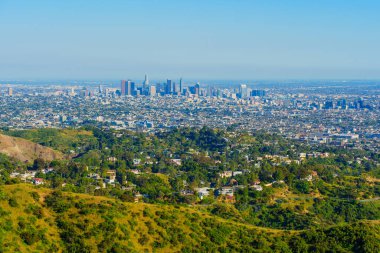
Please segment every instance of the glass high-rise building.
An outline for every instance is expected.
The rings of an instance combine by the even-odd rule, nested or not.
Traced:
[[[165,87],[165,94],[170,94],[172,91],[172,81],[168,79],[166,84]]]

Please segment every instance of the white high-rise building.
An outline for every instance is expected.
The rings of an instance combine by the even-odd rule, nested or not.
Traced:
[[[239,92],[240,94],[240,98],[247,98],[248,96],[248,89],[246,84],[242,84],[241,83]]]

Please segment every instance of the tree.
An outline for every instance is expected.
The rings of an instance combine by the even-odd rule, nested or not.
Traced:
[[[46,165],[45,161],[41,158],[38,158],[34,160],[33,167],[32,166],[33,170],[40,170],[44,169]]]

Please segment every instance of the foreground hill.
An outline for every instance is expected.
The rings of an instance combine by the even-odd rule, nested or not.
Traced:
[[[58,160],[63,158],[63,154],[60,152],[52,149],[24,139],[0,134],[0,153],[7,155],[17,160],[24,162],[33,162],[35,159],[40,158],[46,161]]]
[[[187,206],[161,205],[134,203],[125,203],[104,197],[95,197],[83,194],[64,193],[22,184],[0,186],[0,252],[165,252],[321,252],[376,252],[380,247],[380,235],[379,222],[375,221],[349,224],[322,229],[294,232],[256,227],[238,222],[232,219],[226,220]]]

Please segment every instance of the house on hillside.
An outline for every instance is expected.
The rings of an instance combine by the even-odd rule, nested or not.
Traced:
[[[105,173],[107,174],[107,178],[104,180],[108,183],[115,183],[116,177],[116,170],[109,170]]]
[[[194,191],[187,189],[185,190],[181,190],[180,193],[181,196],[190,196],[194,195]]]
[[[181,159],[170,159],[170,160],[174,165],[181,166],[182,164],[182,163]]]
[[[200,188],[196,188],[195,190],[198,194],[198,196],[201,200],[205,197],[206,197],[210,195],[210,190],[211,192],[212,188],[204,187]]]
[[[33,178],[32,182],[33,182],[34,185],[40,185],[44,184],[44,180],[41,178]]]
[[[111,162],[116,162],[117,160],[117,158],[115,157],[109,157],[107,160]]]
[[[224,172],[220,172],[219,175],[221,178],[232,177],[233,176],[233,172],[231,171],[222,171]]]
[[[136,166],[140,165],[141,161],[141,159],[135,159],[137,158],[133,159],[133,165]]]
[[[142,172],[140,170],[136,169],[132,169],[129,171],[135,174],[136,175],[138,175]]]
[[[235,171],[231,174],[233,174],[233,176],[242,175],[243,173],[243,171]]]
[[[223,195],[230,196],[234,196],[234,194],[233,187],[223,187],[217,190],[217,195]]]
[[[262,191],[263,189],[264,188],[260,185],[254,185],[250,187],[254,189],[257,191]]]
[[[47,174],[54,171],[54,168],[48,167],[50,168],[46,168],[43,170],[42,171],[43,174]]]

